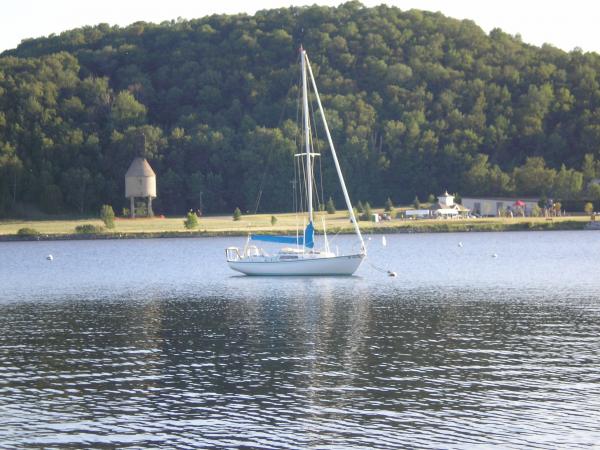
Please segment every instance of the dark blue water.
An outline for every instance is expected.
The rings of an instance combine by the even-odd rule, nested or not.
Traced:
[[[587,447],[600,444],[600,232],[531,232],[523,233],[480,233],[388,236],[386,249],[377,235],[370,240],[370,264],[399,273],[395,279],[365,263],[353,278],[247,278],[230,271],[224,261],[224,247],[243,244],[243,238],[0,243],[0,440],[2,448],[26,447],[311,448],[487,447],[508,448],[564,448]],[[347,244],[349,237],[337,237],[337,244]]]

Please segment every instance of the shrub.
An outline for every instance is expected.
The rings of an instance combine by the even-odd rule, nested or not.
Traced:
[[[326,210],[328,214],[335,214],[336,212],[336,210],[334,202],[331,196],[329,199],[326,204]]]
[[[39,231],[33,228],[23,227],[25,228],[20,228],[17,232],[18,237],[19,236],[36,236],[41,235]]]
[[[531,216],[534,217],[539,217],[542,215],[542,211],[540,207],[536,204],[532,207],[531,212]]]
[[[390,198],[391,197],[388,197],[385,203],[385,210],[386,212],[390,212],[393,210],[394,206]]]
[[[361,201],[359,201],[356,206],[358,213],[364,213],[364,207]]]
[[[589,202],[587,202],[584,206],[584,212],[588,214],[590,214],[593,212],[594,208],[594,207],[593,203]]]
[[[97,234],[102,232],[103,230],[104,229],[100,226],[95,225],[91,224],[83,224],[75,227],[75,232],[79,234]]]
[[[115,227],[115,223],[114,222],[115,218],[115,214],[113,209],[112,206],[108,205],[102,205],[100,212],[100,217],[104,224],[105,224],[106,228],[111,229]]]
[[[436,202],[436,198],[433,194],[429,194],[427,202],[431,204],[437,203]]]
[[[241,212],[239,208],[240,207],[236,207],[233,213],[233,219],[234,221],[238,221],[241,220],[242,213]]]
[[[194,229],[198,227],[198,217],[195,212],[191,211],[189,211],[186,218],[183,223],[184,223],[185,228],[189,230]]]
[[[367,201],[364,206],[364,210],[363,214],[359,217],[359,220],[368,221],[370,221],[371,220],[372,212],[370,205]]]
[[[271,216],[271,225],[274,227],[277,222],[277,217],[275,216]]]

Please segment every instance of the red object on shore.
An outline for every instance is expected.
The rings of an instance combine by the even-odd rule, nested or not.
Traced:
[[[525,206],[525,202],[521,201],[522,200],[518,200],[515,202],[515,206],[516,206],[520,207]]]

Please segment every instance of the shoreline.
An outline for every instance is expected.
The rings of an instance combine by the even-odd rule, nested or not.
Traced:
[[[594,229],[588,226],[589,222],[578,220],[548,220],[546,221],[488,222],[480,222],[438,221],[426,223],[420,221],[383,226],[372,225],[361,230],[363,234],[402,234],[425,233],[478,232],[533,231],[557,231]],[[223,237],[241,237],[249,235],[248,230],[209,230],[183,231],[151,231],[129,232],[108,231],[100,233],[42,233],[38,235],[20,236],[16,234],[0,234],[0,242],[80,240],[103,240],[136,239]],[[327,235],[342,234],[354,234],[353,229],[332,227],[327,230]],[[295,230],[288,229],[274,231],[278,234],[286,235],[295,234]],[[256,228],[255,233],[262,234],[272,233],[273,231]]]

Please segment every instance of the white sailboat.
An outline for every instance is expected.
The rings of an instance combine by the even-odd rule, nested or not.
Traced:
[[[306,199],[308,218],[308,224],[301,235],[293,236],[276,236],[251,234],[244,248],[230,247],[226,249],[227,264],[234,270],[247,275],[278,276],[282,275],[293,276],[351,275],[356,271],[366,256],[366,247],[355,216],[327,123],[322,105],[308,57],[304,49],[300,48],[301,57],[304,142],[304,152],[294,156],[304,158],[306,182]],[[307,80],[309,76],[318,106],[346,204],[360,248],[358,253],[340,255],[331,251],[325,233],[324,235],[324,249],[316,249],[314,239],[313,186],[312,182],[314,158],[320,154],[311,151],[310,127]],[[249,243],[253,241],[281,243],[290,245],[272,254]]]

